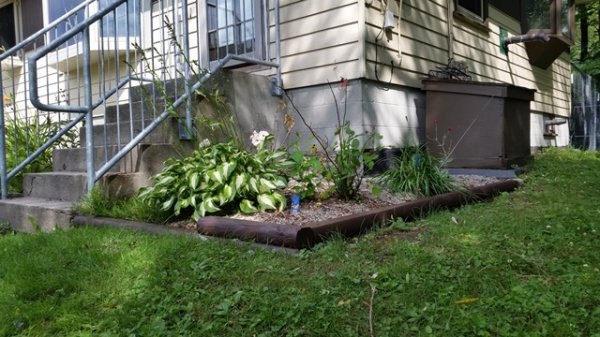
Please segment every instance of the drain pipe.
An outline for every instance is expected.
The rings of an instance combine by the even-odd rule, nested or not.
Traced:
[[[276,71],[276,76],[274,92],[275,96],[282,96],[283,94],[282,72],[281,69],[281,40],[280,17],[280,0],[276,0],[275,6],[275,37],[276,59],[277,66]]]
[[[453,7],[454,0],[448,0],[447,3],[447,20],[448,42],[448,59],[450,59],[454,58],[454,54],[453,45],[454,41],[453,30],[454,21],[453,12]]]
[[[535,41],[548,42],[550,41],[550,38],[548,34],[544,33],[530,33],[532,34],[527,34],[508,37],[504,39],[503,44],[505,45],[503,46],[506,50],[508,47],[508,45],[518,43]]]

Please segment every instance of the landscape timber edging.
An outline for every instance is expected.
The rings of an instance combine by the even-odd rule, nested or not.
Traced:
[[[519,187],[521,183],[517,180],[511,179],[472,188],[466,191],[452,192],[380,208],[364,213],[354,214],[314,223],[310,223],[303,226],[286,225],[252,221],[222,217],[210,216],[200,218],[197,223],[197,229],[200,234],[226,238],[234,238],[272,245],[298,249],[308,249],[332,236],[338,233],[345,237],[359,235],[375,225],[382,224],[393,218],[400,218],[406,221],[415,219],[438,209],[451,209],[468,203],[490,199],[503,192],[510,192]]]

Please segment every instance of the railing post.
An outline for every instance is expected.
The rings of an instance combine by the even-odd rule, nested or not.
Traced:
[[[95,185],[96,178],[95,174],[94,155],[93,124],[93,112],[92,91],[91,68],[91,52],[89,26],[86,26],[83,31],[83,54],[84,58],[83,63],[84,89],[84,95],[85,107],[87,108],[86,117],[86,152],[87,174],[87,192],[90,193]]]
[[[5,199],[8,197],[7,184],[7,171],[6,158],[5,125],[4,104],[4,100],[0,105],[0,179],[1,199]],[[3,84],[2,67],[0,63],[0,92],[3,92],[3,89],[2,82]]]

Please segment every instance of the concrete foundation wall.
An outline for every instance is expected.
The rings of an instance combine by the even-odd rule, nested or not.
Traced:
[[[240,124],[243,138],[249,145],[249,138],[253,131],[265,130],[274,135],[278,146],[288,146],[296,141],[304,150],[317,143],[293,106],[297,108],[306,121],[326,143],[332,146],[336,141],[335,133],[337,126],[336,99],[341,119],[346,110],[346,117],[354,131],[360,134],[371,135],[375,132],[384,137],[373,145],[387,147],[401,147],[409,145],[424,144],[427,140],[425,134],[425,95],[423,91],[416,88],[392,85],[382,86],[376,82],[362,79],[349,81],[346,94],[338,82],[327,85],[321,85],[287,90],[289,98],[273,96],[271,82],[266,77],[234,71],[229,71],[220,76],[216,82],[227,97],[228,103]],[[543,114],[531,113],[531,147],[565,146],[569,144],[568,124],[555,125],[556,137],[544,136]],[[284,122],[286,115],[292,118],[294,126],[288,131]]]
[[[338,114],[336,110],[336,99],[337,99],[339,115],[343,119],[344,111],[352,129],[356,132],[368,136],[376,132],[384,137],[373,145],[389,147],[398,147],[421,143],[424,139],[424,129],[422,122],[424,115],[424,96],[421,91],[413,88],[392,85],[382,86],[377,82],[365,80],[353,80],[348,83],[346,94],[340,86],[340,82],[329,85],[322,85],[288,90],[289,97],[307,122],[318,134],[330,144],[335,144],[335,133],[338,123]],[[311,146],[314,141],[307,127],[303,124],[299,115],[288,102],[287,111],[295,120],[295,125],[292,131],[291,139],[299,139],[304,147]],[[296,131],[300,137],[295,137]]]
[[[568,123],[553,126],[556,136],[551,136],[543,135],[546,129],[544,125],[544,114],[534,112],[531,115],[531,148],[550,147],[550,146],[561,147],[565,147],[570,145],[569,127]]]

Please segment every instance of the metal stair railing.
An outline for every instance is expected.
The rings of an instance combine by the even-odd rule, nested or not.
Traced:
[[[130,15],[126,15],[124,46],[118,47],[117,37],[107,42],[101,35],[107,27],[116,32],[118,27],[116,18],[120,7],[128,10],[137,0],[115,0],[97,11],[43,47],[35,51],[26,64],[28,71],[29,100],[36,109],[60,116],[65,114],[69,116],[67,124],[17,166],[6,175],[6,161],[0,160],[2,197],[6,198],[7,181],[47,149],[57,140],[85,120],[85,135],[87,186],[89,192],[96,182],[150,134],[179,107],[186,107],[184,119],[189,131],[191,127],[191,100],[195,92],[213,75],[232,61],[277,68],[277,88],[281,87],[279,60],[279,0],[275,4],[275,39],[276,51],[275,62],[228,54],[209,71],[201,75],[191,76],[188,68],[181,69],[180,59],[190,60],[190,52],[188,20],[178,20],[178,18],[188,18],[188,0],[152,1],[148,26],[139,28],[139,36],[131,37],[130,24]],[[76,83],[68,92],[67,100],[49,103],[50,90],[46,88],[46,93],[40,92],[40,88],[49,87],[49,79],[40,82],[50,55],[54,54],[57,60],[64,56],[64,50],[76,49],[75,57],[68,55],[67,59],[76,70],[68,69],[62,73],[71,76],[70,83]],[[144,82],[153,87],[157,83],[163,89],[168,81],[176,81],[173,103],[160,109],[155,105],[148,107],[141,102],[141,131],[134,130],[133,91],[142,87]],[[109,154],[109,138],[107,125],[111,121],[106,113],[101,112],[116,107],[116,150]],[[97,169],[94,151],[96,146],[104,148],[104,162]],[[94,125],[105,125],[100,141],[94,141]],[[170,40],[171,32],[178,40],[182,50],[175,50]],[[161,20],[162,24],[155,24],[154,16],[162,18],[171,17],[171,26],[165,23],[169,19]],[[149,71],[158,76],[149,79],[138,74]],[[120,115],[129,116],[129,125],[122,126]],[[200,37],[196,46],[196,57],[200,54]],[[150,101],[156,101],[156,92],[151,90]],[[5,134],[0,134],[0,151]],[[147,68],[139,61],[144,58],[147,62]],[[144,50],[149,51],[150,57],[144,56]],[[146,28],[151,33],[141,34]],[[150,40],[143,39],[144,35],[150,36]],[[123,133],[128,137],[122,142]],[[65,67],[63,60],[59,66]],[[181,92],[177,88],[183,84]],[[134,43],[141,47],[133,48]],[[0,128],[4,132],[3,124]]]
[[[61,25],[65,25],[77,19],[77,15],[95,0],[86,0],[56,19],[46,26],[15,45],[5,50],[0,50],[0,89],[3,99],[0,103],[0,197],[5,200],[8,196],[8,181],[13,178],[50,146],[81,121],[81,118],[60,115],[55,119],[58,126],[62,125],[50,138],[39,147],[34,149],[29,144],[39,142],[39,135],[26,133],[29,139],[20,139],[16,133],[12,135],[11,141],[14,145],[9,151],[15,165],[11,169],[7,164],[7,137],[6,133],[7,121],[16,130],[20,125],[16,123],[19,119],[23,120],[26,127],[37,127],[39,132],[40,118],[49,118],[48,114],[44,115],[30,107],[27,103],[28,99],[28,91],[20,92],[18,86],[28,87],[26,75],[20,82],[19,77],[28,70],[23,61],[26,53],[36,50],[43,45],[44,38],[57,34],[55,33]],[[24,152],[27,157],[20,161],[19,152]],[[19,143],[25,143],[25,149],[15,146]]]

